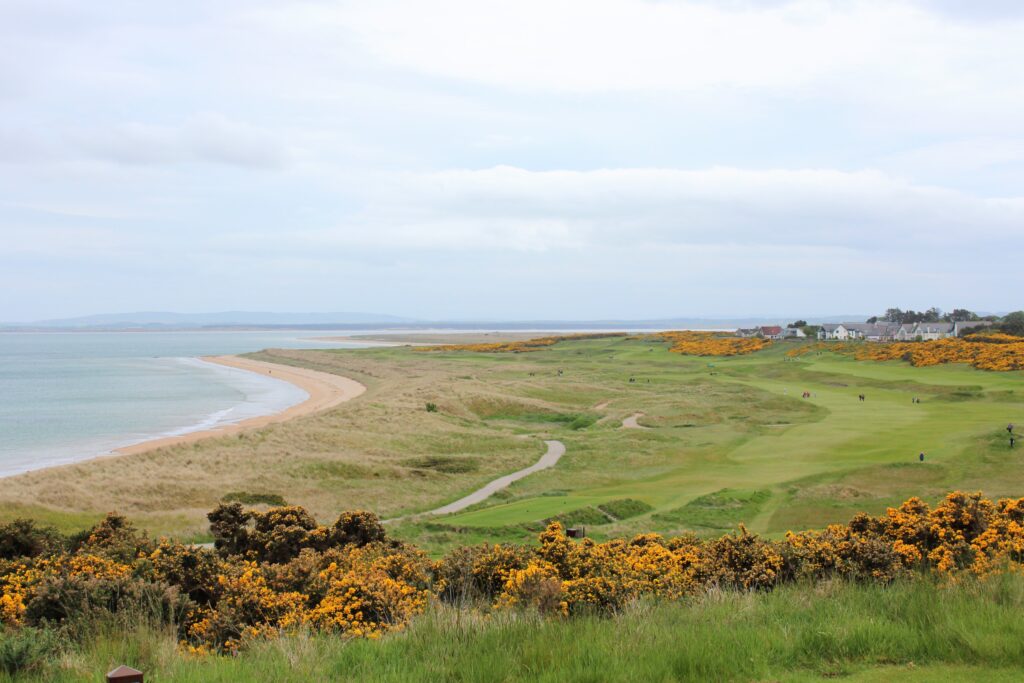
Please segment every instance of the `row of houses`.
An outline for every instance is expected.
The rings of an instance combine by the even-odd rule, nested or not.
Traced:
[[[992,326],[992,322],[984,321],[933,322],[903,323],[883,322],[873,323],[838,323],[821,325],[817,335],[819,340],[834,340],[847,341],[854,340],[877,341],[897,341],[932,340],[962,336],[981,327]]]
[[[780,326],[760,326],[762,327],[739,329],[736,332],[736,336],[745,337],[760,337],[773,340],[780,340],[790,338],[805,338],[806,334],[800,328],[784,328]]]

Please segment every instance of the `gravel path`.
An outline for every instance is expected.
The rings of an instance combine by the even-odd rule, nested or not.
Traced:
[[[470,506],[485,500],[496,492],[507,487],[512,483],[531,474],[554,466],[566,451],[564,444],[556,440],[547,440],[547,451],[535,464],[492,481],[476,491],[456,501],[422,514],[435,515],[442,515],[458,512]]]
[[[638,418],[644,415],[644,413],[636,413],[622,420],[622,427],[632,429],[650,429],[648,427],[641,425],[637,422]]]

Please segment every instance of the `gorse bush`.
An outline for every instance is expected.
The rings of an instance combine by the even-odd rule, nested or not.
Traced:
[[[65,543],[65,539],[52,527],[40,527],[34,521],[26,519],[17,519],[7,524],[0,526],[0,560],[7,560],[19,557],[33,557],[50,553],[61,549]]]
[[[651,338],[660,341],[665,341],[671,344],[669,351],[686,355],[709,356],[730,356],[747,354],[762,350],[773,343],[769,340],[759,337],[738,337],[721,333],[686,331],[668,331],[655,334]]]
[[[977,493],[952,492],[933,509],[915,497],[877,517],[859,513],[848,524],[789,534],[782,540],[763,539],[740,526],[739,531],[708,540],[689,535],[668,538],[651,533],[599,543],[568,538],[560,522],[551,522],[534,546],[492,545],[458,548],[436,562],[412,545],[389,539],[374,514],[358,511],[343,513],[331,527],[318,524],[303,508],[292,506],[258,512],[236,504],[220,506],[209,514],[216,550],[144,538],[122,518],[112,514],[88,533],[80,546],[36,554],[33,543],[22,556],[0,561],[0,621],[15,634],[45,624],[70,625],[111,615],[132,615],[148,623],[174,624],[183,645],[196,653],[236,651],[255,641],[300,628],[369,639],[403,628],[433,600],[482,611],[528,609],[545,615],[612,614],[641,599],[676,600],[710,591],[767,591],[788,583],[840,580],[886,585],[902,577],[928,573],[948,582],[1024,569],[1024,499],[987,500]],[[17,654],[22,645],[11,645],[13,661],[32,657]]]
[[[905,361],[916,367],[929,366],[951,363],[964,363],[981,370],[1000,371],[1024,370],[1024,341],[1021,337],[998,333],[985,332],[962,338],[950,338],[926,341],[875,343],[822,343],[801,346],[786,353],[790,356],[798,356],[818,350],[827,350],[854,356],[857,360],[891,361],[896,360]]]
[[[515,353],[537,351],[561,342],[621,337],[625,337],[626,333],[609,332],[611,333],[583,333],[568,335],[549,336],[520,341],[470,344],[456,344],[415,347],[414,350],[423,352],[454,351],[482,352],[487,353]]]

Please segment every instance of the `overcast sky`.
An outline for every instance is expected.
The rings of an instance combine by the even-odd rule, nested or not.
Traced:
[[[0,321],[139,310],[369,311],[423,318],[630,318],[879,312],[890,306],[1010,310],[1024,307],[1024,7],[1018,0],[691,0],[370,0],[342,2],[0,0]]]

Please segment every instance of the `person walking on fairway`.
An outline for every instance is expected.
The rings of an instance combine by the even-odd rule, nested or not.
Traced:
[[[1010,448],[1013,448],[1015,443],[1015,439],[1011,434],[1010,439]]]
[[[924,462],[925,458],[925,455],[922,451],[919,455],[919,460],[920,462]]]

